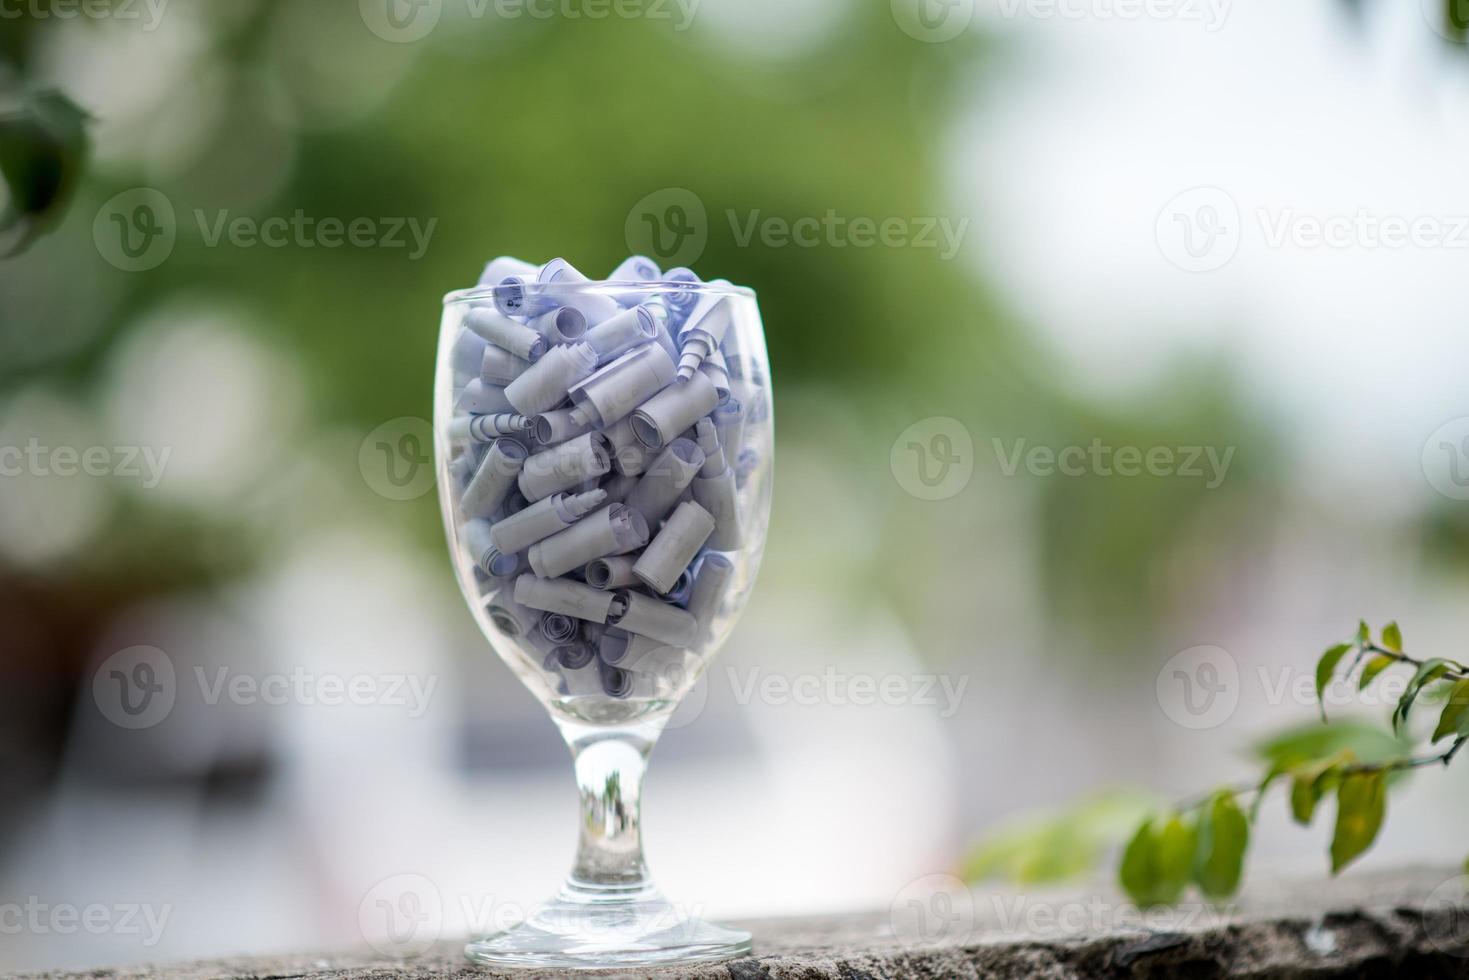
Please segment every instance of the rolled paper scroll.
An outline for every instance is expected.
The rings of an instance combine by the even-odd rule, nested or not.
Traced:
[[[514,574],[519,570],[520,560],[515,553],[504,553],[494,545],[491,535],[492,526],[489,521],[481,519],[467,521],[463,529],[463,534],[465,545],[477,567],[493,578],[503,578]]]
[[[587,564],[584,576],[588,584],[601,590],[614,590],[638,585],[640,581],[633,573],[633,567],[636,559],[626,555],[611,555],[595,559]]]
[[[478,376],[468,382],[457,398],[455,408],[456,413],[488,414],[509,413],[518,411],[507,397],[507,388],[486,384]]]
[[[483,353],[487,345],[485,341],[468,330],[461,330],[451,351],[451,366],[456,382],[456,387],[461,387],[471,379],[479,376]]]
[[[660,327],[651,310],[644,306],[635,306],[604,321],[585,333],[584,341],[590,344],[597,353],[600,363],[609,363],[629,350],[657,339]]]
[[[598,656],[604,663],[615,665],[624,657],[629,648],[631,639],[633,635],[614,628],[608,628],[601,638],[598,645]]]
[[[568,697],[601,696],[605,694],[601,673],[603,665],[596,657],[595,650],[586,642],[575,642],[556,647],[559,670],[562,681],[561,690]]]
[[[700,626],[696,643],[701,645],[710,642],[713,622],[718,612],[726,589],[733,575],[734,567],[730,559],[715,553],[706,553],[699,562],[694,575],[694,586],[686,608],[695,618]]]
[[[562,305],[540,291],[536,275],[515,274],[504,278],[495,287],[494,300],[497,310],[507,316],[535,317]]]
[[[680,355],[678,347],[674,341],[669,327],[672,317],[666,304],[661,296],[655,296],[648,299],[642,304],[652,315],[657,328],[654,339],[665,351],[669,355],[670,359],[676,363]]]
[[[614,451],[612,461],[613,468],[617,471],[618,475],[636,480],[644,473],[653,455],[652,451],[635,442]]]
[[[673,510],[683,492],[690,485],[704,461],[704,454],[693,441],[681,438],[675,440],[649,464],[645,472],[626,498],[627,505],[639,511],[650,527],[654,527]]]
[[[627,281],[646,282],[658,280],[662,274],[658,264],[650,258],[642,255],[632,255],[621,262],[608,276],[609,281]]]
[[[719,398],[719,404],[726,404],[731,398],[731,382],[724,358],[720,351],[716,349],[709,354],[698,367],[698,371],[706,375],[714,385]]]
[[[582,339],[587,332],[587,322],[585,316],[577,309],[570,307],[558,307],[530,320],[528,328],[535,330],[549,345],[570,344]]]
[[[622,504],[609,504],[563,530],[532,545],[528,554],[530,567],[535,574],[544,578],[556,578],[597,558],[626,552],[642,547],[649,540],[649,528],[639,513]]]
[[[518,602],[502,591],[485,606],[485,610],[491,620],[500,631],[513,638],[525,638],[534,633],[539,622],[541,612],[531,609]]]
[[[491,415],[481,415],[463,416],[452,419],[449,426],[450,441],[457,443],[469,442],[488,443],[501,436],[512,435],[519,435],[532,431],[534,420],[514,413],[498,413]]]
[[[674,380],[674,366],[663,349],[655,344],[646,344],[628,352],[572,386],[568,391],[574,406],[573,416],[599,427],[609,426],[619,421]]]
[[[695,287],[702,284],[702,280],[690,269],[679,267],[665,272],[662,280],[680,285],[663,294],[663,300],[666,304],[673,319],[682,324],[693,311],[700,298]]]
[[[625,699],[632,695],[636,686],[635,677],[632,673],[605,663],[599,663],[599,673],[602,684],[603,691],[607,696],[618,699]]]
[[[725,471],[728,464],[718,437],[718,432],[711,417],[699,419],[694,428],[694,440],[704,454],[705,459],[697,476],[704,478],[711,478]]]
[[[707,376],[696,371],[688,380],[671,384],[646,402],[631,415],[633,430],[641,443],[651,449],[658,449],[690,427],[701,417],[710,414],[718,404],[718,394],[713,384]]]
[[[491,530],[491,540],[499,551],[506,553],[517,553],[537,542],[565,529],[603,504],[607,498],[606,492],[599,489],[584,493],[574,494],[557,493],[542,499],[520,511],[495,523]]]
[[[537,415],[553,409],[564,400],[570,387],[592,373],[596,365],[596,357],[590,346],[585,344],[553,347],[513,382],[504,389],[504,395],[516,412],[526,415]],[[506,409],[494,409],[486,411],[509,411],[508,405]]]
[[[739,548],[742,541],[737,494],[736,473],[728,467],[720,475],[712,478],[696,477],[692,483],[693,500],[713,517],[715,524],[714,531],[707,541],[708,547],[717,551],[732,551]]]
[[[676,646],[685,647],[693,643],[697,633],[697,621],[686,610],[634,591],[624,590],[614,593],[602,593],[587,586],[581,586],[596,595],[615,596],[616,603],[608,607],[610,614],[602,620],[625,631]],[[525,580],[525,575],[517,580],[517,598],[519,599],[519,583]]]
[[[473,518],[491,518],[502,505],[521,472],[529,454],[524,447],[509,438],[501,438],[492,443],[461,497],[461,508],[466,516]]]
[[[693,577],[690,569],[686,568],[679,576],[673,588],[666,594],[665,598],[677,605],[687,608],[687,604],[691,597],[693,585]]]
[[[464,327],[495,347],[528,362],[537,361],[546,351],[551,342],[534,329],[510,318],[489,307],[475,307],[465,314]]]
[[[635,634],[630,637],[626,650],[617,665],[620,669],[646,675],[651,674],[671,678],[682,670],[685,660],[685,649],[678,645],[670,645],[653,638]]]
[[[559,613],[579,619],[602,623],[607,622],[617,595],[598,590],[584,584],[567,579],[547,579],[528,574],[523,574],[516,578],[513,594],[514,600],[531,609]]]
[[[608,501],[621,503],[625,502],[628,495],[639,480],[639,476],[616,473],[607,478],[601,488],[606,492]],[[617,464],[617,459],[614,455],[613,465],[615,470]]]
[[[718,348],[733,321],[733,301],[731,296],[715,293],[702,295],[678,333],[678,343],[681,353],[677,376],[682,380],[688,380],[708,356]],[[719,280],[720,285],[729,285],[725,281]]]
[[[609,628],[604,624],[585,621],[581,621],[581,628],[580,632],[583,639],[595,648],[599,647],[603,637]]]
[[[578,309],[585,317],[589,325],[598,324],[614,316],[621,311],[621,307],[614,298],[601,292],[579,288],[590,280],[563,258],[555,258],[539,270],[538,281],[542,294],[561,305]]]
[[[533,264],[510,256],[501,256],[487,262],[479,279],[477,285],[481,287],[497,285],[509,276],[523,276],[533,278],[539,269]]]
[[[488,385],[507,385],[529,369],[531,362],[516,356],[492,344],[487,344],[482,357],[479,376]]]
[[[461,489],[472,477],[476,467],[473,455],[467,452],[462,452],[451,460],[448,468],[451,476],[455,482]]]
[[[725,451],[726,464],[733,464],[743,437],[744,409],[741,403],[732,398],[727,402],[718,406],[709,417],[713,421],[720,445]]]
[[[528,500],[534,502],[559,491],[567,490],[605,475],[611,468],[609,445],[605,436],[597,432],[591,432],[537,453],[527,460],[519,474],[519,488]]]
[[[696,502],[684,502],[677,506],[660,531],[651,540],[634,565],[634,574],[657,593],[666,594],[673,590],[681,573],[687,568],[714,530],[715,521],[712,515]]]
[[[543,613],[539,622],[539,628],[544,636],[555,644],[560,645],[568,643],[579,635],[579,626],[580,620],[558,613]]]
[[[543,446],[550,446],[577,437],[590,431],[593,427],[589,422],[579,419],[573,408],[565,408],[543,413],[535,417],[531,430],[537,442]]]

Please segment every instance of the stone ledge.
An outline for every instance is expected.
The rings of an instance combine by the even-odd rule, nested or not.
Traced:
[[[574,975],[603,978],[690,978],[698,980],[872,980],[880,978],[1046,978],[1052,980],[1110,977],[1161,978],[1309,978],[1401,976],[1422,980],[1469,976],[1469,907],[1464,878],[1455,870],[1418,869],[1384,874],[1352,874],[1342,880],[1266,881],[1258,874],[1238,902],[1226,907],[1189,907],[1147,915],[1146,922],[1112,891],[1024,893],[997,890],[977,892],[972,927],[966,915],[961,934],[950,942],[908,945],[895,936],[889,913],[763,920],[741,923],[755,934],[757,956],[713,965],[633,971],[577,971]],[[264,980],[366,980],[370,978],[485,978],[502,976],[522,980],[567,974],[538,971],[497,972],[474,967],[463,960],[461,941],[443,941],[413,960],[389,960],[364,951],[335,955],[237,958],[168,966],[29,975],[50,980],[115,977],[125,980],[195,980],[224,977]],[[1077,920],[1088,924],[1086,931],[1066,928]]]

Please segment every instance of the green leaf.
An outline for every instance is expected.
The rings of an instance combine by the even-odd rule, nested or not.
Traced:
[[[1381,646],[1395,653],[1401,653],[1403,649],[1403,643],[1401,631],[1395,620],[1383,628]]]
[[[1180,817],[1176,815],[1161,827],[1156,820],[1148,820],[1141,825],[1124,852],[1119,872],[1120,883],[1129,896],[1141,906],[1170,904],[1177,901],[1188,883],[1195,834]]]
[[[1309,826],[1314,815],[1315,809],[1321,794],[1316,788],[1317,779],[1297,776],[1292,782],[1290,802],[1293,819],[1300,825]]]
[[[1369,627],[1365,620],[1360,620],[1357,635],[1357,644],[1361,646],[1366,646],[1371,644],[1371,632]]]
[[[1434,658],[1423,663],[1408,684],[1394,711],[1392,721],[1394,732],[1401,734],[1405,728],[1412,705],[1427,684],[1439,678],[1451,668],[1451,663],[1441,658]]]
[[[1452,734],[1469,734],[1465,729],[1469,729],[1469,678],[1454,684],[1432,737],[1431,741],[1435,743]]]
[[[974,846],[965,857],[959,873],[967,881],[999,879],[1021,884],[1052,883],[1079,876],[1095,869],[1106,851],[1125,841],[1134,828],[1158,803],[1143,794],[1130,791],[1111,791],[1061,810],[1027,813],[996,830]]]
[[[1220,793],[1204,808],[1199,820],[1194,869],[1194,877],[1202,892],[1209,898],[1224,898],[1232,895],[1238,890],[1242,875],[1244,855],[1249,841],[1248,821],[1231,793]]]
[[[1379,654],[1370,659],[1363,669],[1359,683],[1359,692],[1365,691],[1381,672],[1397,662],[1393,657]]]
[[[1371,846],[1379,832],[1385,815],[1386,795],[1386,783],[1383,772],[1356,773],[1344,777],[1338,789],[1338,809],[1335,829],[1330,849],[1333,875],[1338,873]]]
[[[1349,752],[1358,760],[1372,765],[1400,758],[1413,750],[1411,741],[1396,736],[1383,727],[1358,721],[1339,720],[1325,724],[1311,723],[1287,729],[1255,747],[1254,753],[1266,767],[1293,770],[1332,759],[1344,751]]]
[[[1316,696],[1321,708],[1322,720],[1326,720],[1325,708],[1323,694],[1342,658],[1353,649],[1352,644],[1343,643],[1334,646],[1325,651],[1319,660],[1316,669]]]

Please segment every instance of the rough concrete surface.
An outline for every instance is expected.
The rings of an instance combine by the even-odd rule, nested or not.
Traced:
[[[1269,881],[1258,873],[1238,901],[1225,906],[1186,905],[1142,914],[1111,892],[976,890],[972,909],[946,905],[949,925],[942,941],[923,942],[888,910],[858,915],[763,920],[741,923],[755,934],[756,956],[718,964],[650,970],[573,971],[587,978],[690,978],[702,980],[865,980],[872,978],[1183,978],[1201,980],[1217,977],[1270,978],[1396,977],[1421,978],[1469,977],[1469,878],[1454,870],[1419,869],[1381,874],[1350,874],[1339,880]],[[35,978],[119,977],[127,980],[229,978],[325,980],[384,978],[510,977],[519,980],[568,975],[536,970],[492,971],[470,965],[462,957],[462,940],[442,940],[425,954],[409,960],[385,959],[370,951],[277,957],[244,957],[165,966],[28,975]]]

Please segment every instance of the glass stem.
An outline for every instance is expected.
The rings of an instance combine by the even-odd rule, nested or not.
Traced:
[[[580,798],[579,838],[575,863],[562,891],[563,900],[582,902],[627,902],[650,898],[656,893],[648,876],[641,837],[641,789],[649,755],[662,729],[661,723],[612,728],[585,726],[563,720],[557,722],[572,753]]]

